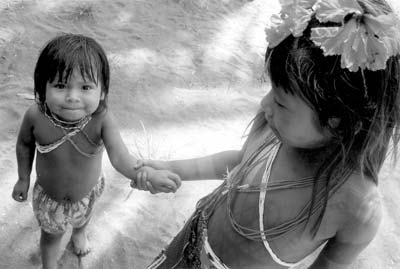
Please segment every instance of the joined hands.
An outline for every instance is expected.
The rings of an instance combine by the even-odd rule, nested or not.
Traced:
[[[168,170],[168,167],[165,162],[161,161],[145,160],[138,160],[134,168],[139,170],[137,174],[136,182],[132,179],[130,185],[132,188],[136,188],[140,190],[148,191],[153,194],[162,192],[166,193],[175,192],[181,185],[181,181],[180,176]]]

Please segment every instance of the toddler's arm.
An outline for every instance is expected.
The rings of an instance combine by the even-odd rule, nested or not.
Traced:
[[[29,189],[30,181],[30,177],[35,151],[35,140],[33,134],[33,126],[34,118],[38,111],[37,105],[35,104],[28,109],[24,116],[18,135],[16,147],[16,151],[18,168],[18,180],[15,185],[13,191],[12,196],[14,200],[21,202],[27,200],[27,194]]]
[[[115,169],[126,177],[132,180],[136,183],[139,173],[148,173],[150,169],[154,172],[150,175],[155,177],[154,169],[148,168],[139,168],[143,165],[140,165],[141,162],[130,154],[120,134],[113,118],[108,112],[105,112],[102,127],[102,138],[109,157],[111,163]],[[170,178],[174,178],[176,177],[164,174],[156,173],[158,179],[157,184],[161,184],[161,180],[165,186],[174,186],[173,190],[175,191],[179,186],[177,184],[171,183]]]

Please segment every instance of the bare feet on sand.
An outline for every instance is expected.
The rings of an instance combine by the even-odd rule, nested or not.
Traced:
[[[87,234],[86,230],[86,226],[81,228],[74,228],[71,237],[72,244],[74,253],[78,256],[83,256],[87,255],[90,251],[90,245]]]

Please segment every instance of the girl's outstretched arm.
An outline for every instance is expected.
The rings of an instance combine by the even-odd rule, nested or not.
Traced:
[[[20,202],[27,200],[27,193],[29,188],[30,182],[30,176],[35,153],[35,140],[33,134],[33,129],[35,116],[38,113],[40,113],[36,104],[28,109],[24,116],[18,135],[16,147],[16,152],[18,168],[18,180],[14,187],[12,195],[13,199]]]
[[[238,150],[231,150],[217,153],[203,157],[181,160],[164,161],[148,160],[144,160],[144,165],[150,166],[156,169],[162,169],[169,170],[179,175],[182,180],[214,179],[222,179],[227,170],[232,170],[235,166],[239,164],[241,160],[243,155],[242,151]]]
[[[249,140],[252,140],[254,135],[267,125],[263,110],[259,110],[252,122],[250,131],[246,141],[241,150],[233,150],[225,151],[202,157],[183,160],[162,161],[154,160],[144,160],[144,164],[152,167],[156,169],[164,169],[169,170],[179,175],[182,180],[214,179],[222,179],[227,171],[230,171],[242,161],[243,154]]]

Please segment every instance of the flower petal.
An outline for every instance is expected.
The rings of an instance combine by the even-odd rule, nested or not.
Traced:
[[[367,48],[367,52],[369,56],[367,59],[367,68],[373,71],[386,68],[386,62],[388,59],[390,55],[389,56],[388,50],[384,41],[374,36],[368,36]]]
[[[368,32],[373,33],[381,40],[384,42],[388,55],[392,56],[400,52],[400,33],[399,31],[400,27],[400,23],[398,19],[394,16],[388,15],[381,15],[377,17],[370,16],[366,14],[364,19],[366,27]]]
[[[296,6],[300,6],[304,8],[311,9],[313,5],[318,1],[316,0],[279,0],[279,1],[281,5],[282,9],[286,9],[289,6],[295,7]]]
[[[272,15],[274,16],[271,16],[271,24],[265,28],[267,42],[269,47],[272,48],[274,47],[284,40],[290,33],[289,26],[282,20],[280,16],[276,15]]]
[[[292,22],[291,33],[292,31],[293,36],[298,37],[302,35],[304,30],[306,29],[313,13],[312,10],[303,8],[302,7],[298,7],[295,11],[296,12],[295,17]]]
[[[363,11],[359,4],[355,1],[343,0],[320,0],[315,4],[314,9],[316,13],[316,18],[321,22],[335,22],[339,23],[343,21],[346,15],[353,13],[361,15]]]
[[[341,55],[341,68],[347,68],[351,71],[367,68],[371,70],[385,69],[388,58],[392,56],[400,53],[400,21],[394,13],[376,16],[369,14],[364,14],[363,8],[354,0],[279,0],[282,6],[280,16],[275,15],[271,17],[271,24],[266,30],[268,46],[272,48],[276,46],[291,34],[295,37],[301,36],[307,27],[311,17],[315,14],[316,18],[321,22],[333,22],[341,24],[343,26],[329,27],[316,27],[311,30],[311,40],[322,49],[325,56],[334,55]],[[356,16],[349,17],[349,20],[343,21],[350,14],[355,14]]]
[[[365,68],[367,61],[368,54],[367,49],[367,37],[364,30],[360,30],[360,27],[356,24],[354,20],[352,20],[352,23],[346,27],[349,31],[347,32],[349,33],[348,38],[344,40],[342,47],[341,58],[341,68],[348,68],[349,70],[354,72],[358,70],[358,67]],[[345,32],[341,33],[344,34]]]
[[[279,0],[281,7],[286,6],[292,5],[296,3],[294,2],[298,2],[295,0]]]
[[[353,33],[357,31],[357,26],[353,20],[345,25],[345,27],[317,27],[312,29],[311,35],[311,39],[316,45],[320,46],[323,51],[324,51],[324,55],[335,55],[342,54],[343,50],[343,46],[351,35]]]
[[[306,28],[313,12],[310,7],[317,1],[315,0],[307,0],[293,1],[287,0],[289,1],[281,1],[282,5],[282,9],[279,16],[277,15],[272,15],[270,24],[265,30],[267,37],[268,46],[272,48],[276,46],[291,34],[296,37],[301,36]]]

